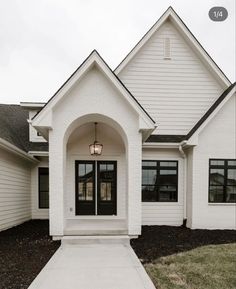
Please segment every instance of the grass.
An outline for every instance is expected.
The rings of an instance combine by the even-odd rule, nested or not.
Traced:
[[[213,245],[204,246],[188,251],[158,258],[149,263],[144,264],[145,268],[157,289],[236,289],[236,243],[231,244]]]

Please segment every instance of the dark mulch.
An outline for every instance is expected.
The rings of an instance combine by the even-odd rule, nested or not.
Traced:
[[[170,255],[176,253],[187,251],[195,248],[201,246],[213,244],[221,244],[232,243],[236,242],[236,230],[193,230],[183,227],[159,226],[142,226],[142,235],[137,239],[131,240],[131,244],[136,253],[143,263],[155,262],[155,259],[164,256]]]
[[[40,221],[30,221],[18,226],[2,232],[0,232],[0,289],[26,289],[31,283],[51,257],[60,245],[60,242],[52,241],[48,234],[48,230],[49,226],[48,221]]]

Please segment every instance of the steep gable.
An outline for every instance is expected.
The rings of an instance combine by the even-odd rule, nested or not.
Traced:
[[[188,41],[181,27],[167,15],[161,24],[157,26],[156,30],[149,32],[151,35],[140,47],[132,52],[116,70],[120,79],[148,112],[157,123],[157,129],[154,133],[171,135],[172,134],[186,135],[227,87],[230,84],[218,68],[218,75],[210,68],[210,64],[193,48],[193,44]],[[175,12],[170,10],[170,14]]]

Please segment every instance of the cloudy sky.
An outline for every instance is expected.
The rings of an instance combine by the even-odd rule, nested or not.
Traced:
[[[171,5],[208,52],[231,81],[235,81],[235,0],[94,0],[0,0],[0,103],[18,103],[22,101],[47,101],[51,96],[80,64],[93,49],[97,49],[111,68],[115,68],[119,63],[161,15]],[[209,19],[208,14],[209,9],[214,6],[224,6],[228,11],[229,15],[227,20],[223,22],[214,22]]]

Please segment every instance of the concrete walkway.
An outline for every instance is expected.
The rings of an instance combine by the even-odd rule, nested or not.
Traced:
[[[62,245],[53,256],[33,282],[28,289],[156,289],[133,250],[130,246],[128,240],[119,240],[119,238],[111,240],[96,240],[81,239],[81,236],[79,240],[63,240]]]

